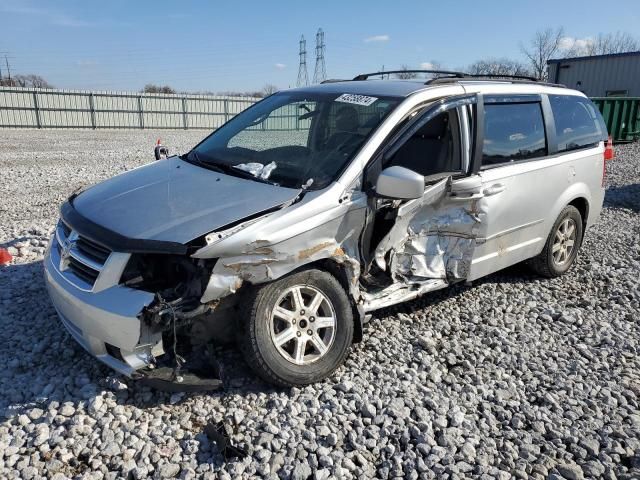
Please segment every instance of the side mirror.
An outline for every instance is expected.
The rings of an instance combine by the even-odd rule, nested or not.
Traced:
[[[397,166],[393,166],[385,169],[381,172],[377,180],[376,187],[376,195],[394,199],[414,199],[422,197],[425,187],[425,177],[405,167]]]

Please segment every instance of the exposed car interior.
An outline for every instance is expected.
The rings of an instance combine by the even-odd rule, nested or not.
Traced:
[[[402,166],[425,176],[447,171],[459,170],[460,162],[458,149],[454,142],[454,133],[457,129],[457,117],[455,112],[444,112],[427,123],[410,138],[405,143],[388,162],[385,166]]]
[[[446,172],[461,171],[461,157],[459,135],[459,124],[456,110],[449,110],[438,115],[428,122],[407,139],[394,155],[384,162],[382,168],[397,166],[403,167],[425,176]],[[382,286],[390,283],[390,278],[383,272],[379,272],[372,261],[373,253],[379,243],[394,225],[397,214],[398,201],[382,200],[377,207],[375,218],[367,227],[367,231],[363,239],[363,256],[367,258],[368,275],[364,277],[365,282]]]

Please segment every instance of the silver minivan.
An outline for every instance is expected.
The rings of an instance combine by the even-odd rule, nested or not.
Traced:
[[[50,295],[64,326],[85,349],[116,370],[131,377],[149,377],[163,365],[175,372],[184,367],[187,354],[204,345],[237,339],[248,364],[265,380],[280,385],[303,385],[323,379],[343,363],[353,342],[361,341],[368,313],[462,281],[471,281],[525,260],[542,276],[553,277],[565,273],[574,262],[586,230],[597,220],[603,201],[607,131],[599,111],[581,92],[526,79],[487,79],[449,72],[428,81],[372,80],[369,76],[279,92],[244,110],[184,155],[171,156],[119,175],[72,196],[61,208],[61,215],[45,259],[45,275]]]

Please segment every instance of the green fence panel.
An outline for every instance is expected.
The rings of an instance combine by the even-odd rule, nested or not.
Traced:
[[[629,142],[640,137],[640,97],[596,97],[598,98],[590,98],[599,109],[603,116],[609,132],[615,142]]]

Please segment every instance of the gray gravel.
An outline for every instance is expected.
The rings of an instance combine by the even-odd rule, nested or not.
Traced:
[[[262,477],[304,479],[393,477],[416,478],[640,478],[640,243],[640,145],[618,146],[616,160],[611,163],[605,208],[599,224],[589,232],[575,269],[561,279],[543,280],[517,266],[469,286],[460,286],[378,313],[366,328],[364,342],[355,347],[345,366],[326,382],[300,389],[276,390],[260,382],[246,367],[232,348],[224,352],[224,363],[232,377],[227,392],[208,395],[158,393],[112,373],[89,356],[63,331],[44,290],[41,259],[60,204],[73,190],[151,160],[152,147],[158,135],[175,151],[183,151],[205,132],[69,131],[1,131],[0,136],[0,170],[3,180],[0,202],[0,245],[10,246],[16,257],[12,266],[0,269],[0,404],[0,478],[196,478]],[[246,460],[226,463],[201,432],[208,419],[225,420],[237,442],[248,444],[251,455]]]

